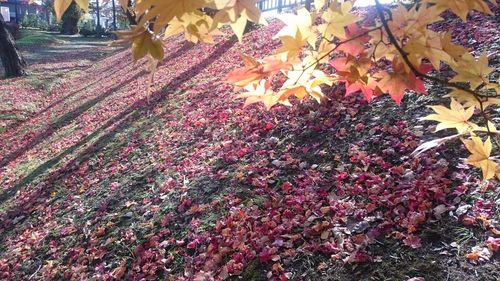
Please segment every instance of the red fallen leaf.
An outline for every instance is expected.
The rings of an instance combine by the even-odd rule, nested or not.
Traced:
[[[288,193],[292,190],[292,186],[293,187],[291,183],[287,181],[288,182],[284,182],[282,185],[282,188],[284,192]]]
[[[467,226],[471,226],[476,224],[476,219],[470,216],[464,216],[463,220],[462,218],[462,223]]]
[[[96,237],[103,237],[106,233],[106,231],[104,227],[98,227],[95,232],[96,233],[94,233]]]
[[[355,125],[355,130],[359,131],[364,129],[365,127],[365,125],[363,123],[359,123]]]
[[[329,213],[331,209],[331,207],[329,206],[324,206],[326,207],[321,207],[320,209],[321,213],[323,213],[325,215]]]
[[[265,128],[266,130],[270,130],[274,128],[274,125],[271,123],[266,123]]]
[[[364,243],[365,243],[366,239],[366,236],[363,234],[360,234],[352,236],[352,241],[356,244],[360,245]]]
[[[123,277],[126,271],[126,261],[122,261],[120,265],[112,271],[111,276],[116,279],[119,280]]]
[[[198,241],[196,240],[195,240],[191,241],[191,242],[187,244],[187,248],[190,249],[195,249],[197,247],[198,243]]]
[[[373,260],[373,258],[365,252],[357,251],[349,256],[345,261],[349,263],[359,263],[372,262]]]
[[[262,263],[266,263],[270,261],[271,261],[272,257],[272,254],[267,251],[268,250],[264,250],[259,254],[259,258]]]
[[[488,249],[494,253],[496,253],[500,248],[500,238],[497,238],[489,237],[486,242],[486,247],[487,245]]]
[[[418,236],[412,235],[407,235],[405,239],[403,241],[404,244],[414,249],[420,248],[421,246],[421,240]]]
[[[476,252],[469,253],[464,256],[470,261],[473,262],[477,262],[481,256],[481,254],[480,253],[475,251]]]

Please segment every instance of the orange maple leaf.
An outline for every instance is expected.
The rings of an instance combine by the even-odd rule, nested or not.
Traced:
[[[420,79],[413,73],[407,73],[404,69],[404,64],[400,64],[393,62],[393,66],[394,72],[390,73],[383,71],[378,73],[378,75],[381,79],[378,84],[378,85],[383,92],[388,93],[399,106],[407,89],[414,91],[418,93],[427,94],[427,91],[425,87],[424,82]],[[419,72],[426,73],[433,68],[429,65],[422,65]]]
[[[236,69],[228,74],[225,79],[229,83],[233,84],[238,88],[236,89],[242,88],[253,83],[256,83],[263,79],[274,75],[282,70],[285,71],[292,69],[292,65],[277,58],[273,57],[269,57],[260,62],[249,56],[243,55],[245,54],[240,54],[245,65],[244,67]]]

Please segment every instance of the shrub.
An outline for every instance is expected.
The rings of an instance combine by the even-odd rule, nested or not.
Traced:
[[[21,22],[21,26],[24,28],[30,27],[31,28],[36,28],[46,30],[48,29],[48,24],[41,14],[29,14],[24,16]]]

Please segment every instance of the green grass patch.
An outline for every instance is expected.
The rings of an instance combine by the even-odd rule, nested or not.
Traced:
[[[52,34],[47,32],[36,30],[23,30],[22,29],[20,38],[16,42],[18,46],[30,46],[34,45],[45,44],[61,43],[65,42],[61,40]]]

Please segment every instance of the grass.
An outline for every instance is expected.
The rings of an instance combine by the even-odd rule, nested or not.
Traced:
[[[21,34],[20,38],[16,42],[18,46],[31,46],[41,44],[45,44],[62,43],[63,41],[59,39],[55,36],[48,32],[43,31],[26,29],[27,30],[21,30]]]

